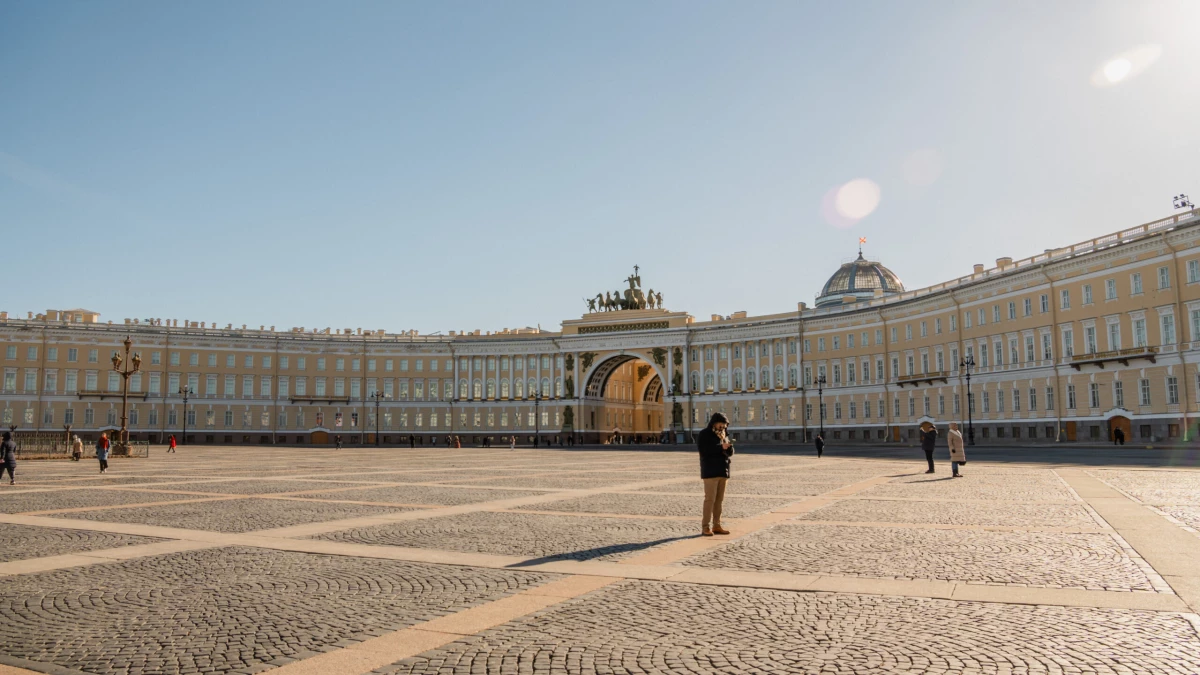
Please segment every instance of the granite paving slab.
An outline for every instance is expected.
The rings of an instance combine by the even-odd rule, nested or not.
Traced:
[[[546,502],[520,507],[519,510],[550,511],[562,511],[664,516],[693,516],[699,521],[703,505],[703,495],[647,495],[635,493],[604,493],[585,497]],[[723,516],[730,518],[742,518],[779,508],[795,500],[787,499],[732,498],[728,494],[723,504]]]
[[[982,503],[847,499],[799,516],[797,520],[963,525],[1030,527],[1096,528],[1101,526],[1081,504],[1022,504],[1018,503],[986,504]]]
[[[156,538],[92,531],[38,527],[13,524],[0,524],[0,562],[6,562],[136,545],[155,543],[164,540]]]
[[[63,509],[78,508],[197,499],[196,495],[159,492],[78,488],[33,492],[0,494],[0,513],[19,513]]]
[[[698,536],[700,525],[675,521],[512,513],[477,512],[460,515],[423,519],[347,530],[318,535],[319,539],[365,544],[423,548],[473,553],[478,552],[560,560],[615,560],[671,541]]]
[[[955,530],[802,524],[794,523],[780,524],[686,559],[682,564],[701,567],[884,578],[949,580],[992,584],[1127,591],[1155,591],[1155,587],[1143,568],[1112,535],[1100,533],[1055,533]]]
[[[1147,673],[1178,675],[1200,673],[1200,637],[1188,619],[1177,614],[1122,610],[1051,607],[828,593],[811,593],[626,581],[373,671],[377,675],[471,675],[487,673],[554,673],[688,675],[708,673],[860,675],[874,673],[932,674]]]

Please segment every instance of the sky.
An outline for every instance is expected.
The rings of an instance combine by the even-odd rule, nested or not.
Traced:
[[[865,236],[864,254],[889,266],[911,290],[971,273],[971,264],[1024,257],[1168,216],[1179,192],[1200,200],[1200,3],[1193,0],[904,2],[704,1],[507,2],[283,1],[181,3],[2,0],[0,21],[0,308],[15,314],[81,307],[101,312],[103,320],[156,317],[232,324],[440,331],[540,326],[550,330],[586,311],[583,298],[620,288],[636,263],[645,287],[663,293],[666,308],[695,315],[787,312],[808,301]]]

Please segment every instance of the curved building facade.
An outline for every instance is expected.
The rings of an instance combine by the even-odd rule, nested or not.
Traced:
[[[574,436],[579,442],[605,442],[613,437],[686,439],[716,410],[729,415],[737,436],[749,442],[801,442],[823,426],[829,441],[884,443],[911,440],[920,421],[974,423],[977,443],[1107,441],[1118,427],[1133,441],[1193,438],[1200,413],[1200,222],[1195,210],[1021,260],[999,259],[997,265],[926,288],[906,291],[887,267],[861,258],[841,267],[822,290],[817,303],[766,316],[714,316],[708,322],[664,307],[661,294],[643,290],[637,272],[625,281],[629,288],[590,299],[588,314],[563,322],[560,331],[521,330],[437,336],[367,330],[240,328],[166,319],[103,322],[95,312],[75,309],[19,318],[0,313],[1,422],[20,430],[62,433],[66,424],[86,438],[120,427],[123,383],[109,361],[128,336],[142,367],[129,381],[128,427],[133,440],[157,442],[186,428],[188,443],[327,443],[338,433],[348,442],[443,444],[451,434],[470,442]]]

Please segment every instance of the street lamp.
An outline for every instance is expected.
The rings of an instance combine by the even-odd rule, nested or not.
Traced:
[[[824,420],[823,387],[827,382],[825,375],[821,374],[816,379],[816,383],[818,387],[818,396],[819,418],[820,423],[819,430],[819,435],[823,440],[824,432],[824,428],[823,424]]]
[[[130,361],[130,352],[133,343],[128,335],[123,342],[125,355],[124,360],[119,352],[115,352],[112,357],[113,370],[123,377],[123,400],[120,435],[120,442],[124,452],[128,453],[128,440],[127,417],[129,377],[140,370],[141,358],[139,353],[133,353]],[[133,368],[127,367],[122,371],[121,364],[125,361],[129,361]]]
[[[380,405],[382,401],[390,397],[380,391],[377,390],[371,393],[370,398],[374,401],[376,416],[376,426],[375,443],[378,448],[380,445]]]
[[[195,391],[189,386],[181,386],[178,393],[181,397],[183,402],[183,430],[180,438],[178,444],[181,445],[186,443],[186,435],[188,420],[188,411],[187,407],[189,397],[195,395]]]
[[[678,387],[674,382],[672,386],[670,393],[672,404],[672,423],[671,427],[672,433],[672,444],[678,444],[682,419],[682,412],[677,403]]]
[[[975,437],[973,427],[973,407],[972,396],[970,388],[971,370],[976,365],[972,355],[968,354],[960,363],[960,368],[964,369],[966,374],[967,394],[968,424],[968,442],[971,446],[975,445]]]
[[[533,398],[535,405],[535,431],[534,446],[537,447],[540,445],[540,402],[542,395],[540,383],[533,396]]]

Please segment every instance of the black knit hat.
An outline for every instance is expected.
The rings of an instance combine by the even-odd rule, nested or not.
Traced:
[[[728,424],[729,422],[727,416],[720,412],[715,412],[711,417],[708,424],[708,428],[713,428],[716,423],[723,423]]]

